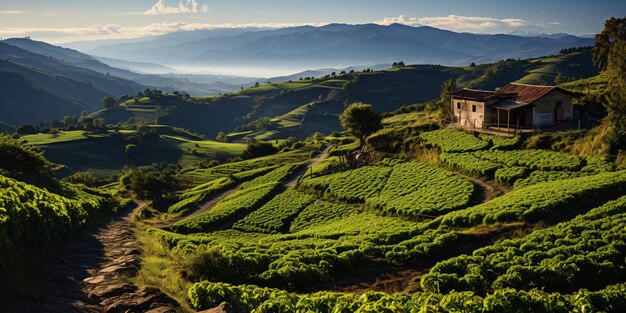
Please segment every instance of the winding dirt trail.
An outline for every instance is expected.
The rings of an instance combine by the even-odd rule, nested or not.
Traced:
[[[87,312],[91,313],[110,312],[147,312],[156,313],[179,312],[178,305],[175,301],[163,294],[158,289],[143,287],[139,288],[132,283],[131,279],[140,267],[140,255],[139,244],[133,233],[134,225],[130,218],[132,212],[144,208],[145,202],[136,201],[134,206],[105,224],[88,228],[70,238],[62,255],[50,257],[36,279],[11,294],[8,302],[0,306],[0,312],[24,313],[43,312]]]
[[[187,214],[182,215],[168,220],[169,221],[162,222],[155,224],[151,224],[152,227],[162,228],[166,228],[181,220],[196,216],[213,208],[218,202],[237,191],[237,185],[235,187],[228,189],[213,196],[198,205],[196,209]],[[301,175],[305,173],[309,168],[322,162],[326,158],[328,157],[332,145],[327,145],[324,150],[319,153],[314,157],[304,166],[302,166],[288,177],[287,177],[283,183],[286,189],[295,186]]]

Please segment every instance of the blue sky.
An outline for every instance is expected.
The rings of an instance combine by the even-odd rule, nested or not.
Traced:
[[[612,16],[626,16],[626,0],[599,0],[593,1],[571,0],[536,0],[514,1],[476,0],[471,1],[449,0],[430,1],[418,0],[332,0],[303,1],[291,0],[232,0],[228,1],[206,0],[106,0],[49,0],[45,1],[23,0],[0,0],[0,37],[31,36],[36,39],[57,42],[84,40],[126,38],[160,34],[174,31],[221,27],[240,27],[245,26],[278,27],[306,24],[346,23],[355,24],[376,22],[382,24],[398,22],[410,25],[426,25],[456,31],[483,33],[507,33],[515,31],[565,32],[575,34],[586,34],[598,32],[605,20]]]

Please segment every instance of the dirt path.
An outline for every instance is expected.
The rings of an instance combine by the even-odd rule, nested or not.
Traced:
[[[305,173],[310,168],[320,163],[328,157],[330,149],[332,148],[332,145],[327,145],[321,152],[311,159],[307,165],[303,166],[292,174],[284,183],[286,188],[292,187],[296,185],[301,175]]]
[[[193,211],[188,214],[182,215],[171,219],[165,222],[162,222],[155,224],[150,225],[158,228],[166,228],[181,220],[196,216],[213,208],[218,202],[237,191],[237,186],[226,190],[211,197],[198,205],[196,210]],[[294,186],[302,174],[306,172],[309,168],[320,163],[327,157],[332,146],[328,144],[323,151],[311,159],[306,166],[302,166],[288,177],[283,184],[287,188]]]
[[[140,265],[140,254],[139,245],[133,233],[134,226],[130,219],[132,212],[143,207],[145,203],[137,201],[134,206],[104,225],[91,227],[75,235],[68,242],[63,255],[51,257],[47,260],[43,269],[34,281],[16,291],[9,297],[10,301],[0,306],[0,312],[91,312],[153,312],[177,312],[178,305],[173,300],[161,293],[156,289],[143,287],[137,288],[130,280],[136,273]]]
[[[495,197],[496,189],[491,185],[487,183],[480,179],[479,179],[459,173],[456,173],[457,175],[466,179],[470,181],[474,184],[476,188],[474,193],[472,196],[472,204],[476,205],[487,202],[491,200]],[[502,191],[499,188],[498,191]]]
[[[154,224],[150,224],[150,226],[158,228],[166,228],[181,220],[193,217],[198,215],[213,208],[218,202],[237,191],[237,186],[226,190],[215,195],[200,203],[197,207],[197,209],[186,214],[181,215],[163,222],[161,222]]]

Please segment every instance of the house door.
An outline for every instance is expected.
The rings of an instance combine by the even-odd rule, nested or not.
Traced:
[[[561,102],[556,102],[555,106],[554,115],[554,123],[559,122],[564,120],[564,110]]]

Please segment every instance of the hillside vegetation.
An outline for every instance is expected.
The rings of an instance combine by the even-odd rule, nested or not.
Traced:
[[[592,65],[590,49],[577,49],[573,51],[548,57],[525,60],[506,60],[490,64],[462,67],[446,67],[434,65],[411,65],[392,68],[387,70],[341,73],[320,78],[296,80],[282,83],[265,83],[221,96],[193,98],[176,95],[144,95],[125,102],[122,106],[94,113],[95,118],[103,117],[108,123],[155,123],[187,128],[194,132],[201,133],[213,138],[220,133],[225,133],[221,140],[236,141],[244,139],[270,140],[292,136],[300,138],[306,137],[317,131],[327,133],[341,130],[338,117],[348,103],[360,102],[372,104],[378,112],[387,112],[418,103],[425,103],[438,98],[442,83],[449,79],[454,80],[457,87],[492,89],[514,82],[537,84],[555,84],[598,75],[598,70]]]

